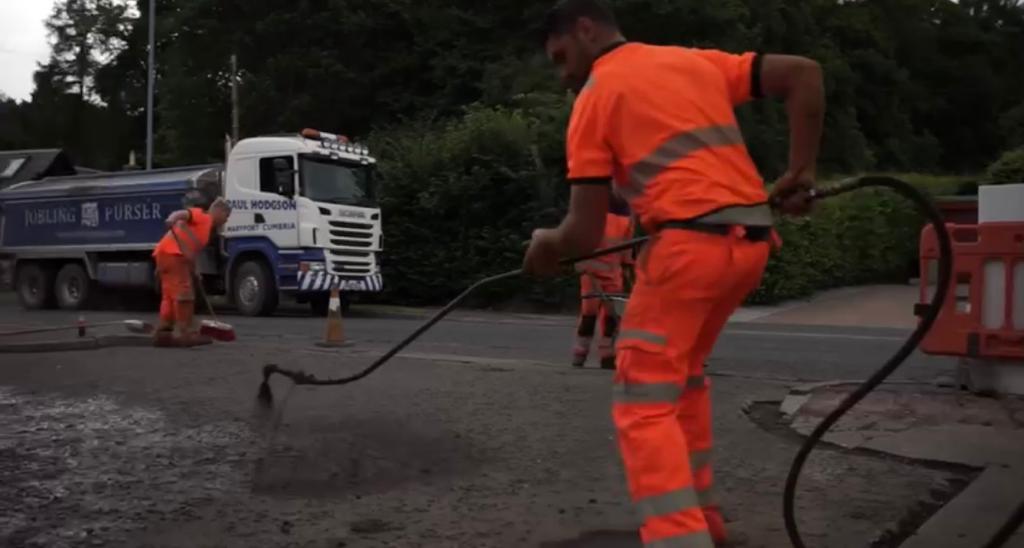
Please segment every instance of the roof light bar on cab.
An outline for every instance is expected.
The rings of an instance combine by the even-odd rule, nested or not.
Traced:
[[[316,140],[331,140],[343,143],[350,143],[349,139],[343,135],[338,135],[308,128],[306,128],[301,131],[301,135],[306,138]]]

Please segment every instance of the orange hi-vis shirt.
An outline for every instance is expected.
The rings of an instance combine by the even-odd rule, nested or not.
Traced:
[[[631,250],[626,250],[621,252],[601,256],[576,264],[576,270],[581,273],[588,273],[603,278],[613,278],[620,277],[622,264],[627,262],[630,256]],[[606,217],[604,235],[599,248],[606,248],[626,242],[633,236],[633,227],[630,217],[607,213]]]
[[[191,259],[196,257],[209,241],[213,223],[212,216],[198,208],[189,208],[192,217],[182,226],[180,224],[170,229],[175,231],[177,238],[186,249],[182,250],[175,239],[175,235],[168,231],[158,243],[154,250],[153,256],[158,254],[183,255]]]
[[[724,207],[754,205],[768,201],[764,183],[747,151],[733,108],[752,99],[759,90],[759,82],[754,78],[756,53],[737,55],[715,50],[650,45],[630,42],[619,45],[596,60],[589,79],[575,100],[567,134],[568,179],[610,178],[648,231],[665,221],[691,219]]]

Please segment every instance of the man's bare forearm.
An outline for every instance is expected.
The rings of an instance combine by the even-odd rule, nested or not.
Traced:
[[[180,222],[186,222],[191,220],[191,212],[187,210],[179,210],[174,212],[167,218],[166,222],[168,226],[172,226]]]
[[[763,57],[761,73],[761,86],[766,96],[780,99],[785,102],[790,132],[790,149],[788,170],[793,177],[802,176],[814,179],[823,130],[825,110],[825,96],[822,69],[818,63],[805,57],[774,54],[768,54]]]
[[[604,227],[603,217],[598,224],[580,222],[579,216],[568,215],[556,230],[558,245],[564,257],[580,256],[589,253],[597,248],[601,243]]]
[[[564,257],[578,256],[591,252],[599,246],[604,234],[606,216],[609,205],[610,188],[592,185],[573,186],[571,191],[569,210],[562,222],[555,230],[558,247]]]
[[[813,179],[816,174],[816,167],[824,125],[825,107],[825,98],[823,80],[821,69],[817,63],[808,63],[799,74],[798,79],[786,101],[786,106],[790,131],[789,170],[798,171],[804,175]]]

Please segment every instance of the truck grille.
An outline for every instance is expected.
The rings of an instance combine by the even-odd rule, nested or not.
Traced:
[[[330,245],[338,247],[363,248],[372,248],[374,244],[373,237],[373,225],[371,224],[331,220],[329,224]]]
[[[342,251],[327,250],[327,256],[330,267],[330,274],[346,276],[368,276],[377,273],[377,267],[374,253],[370,252]]]

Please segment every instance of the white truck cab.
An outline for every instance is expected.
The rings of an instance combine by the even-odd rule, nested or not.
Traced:
[[[333,287],[342,292],[376,292],[384,288],[378,259],[382,249],[381,215],[375,198],[374,173],[376,162],[365,146],[350,142],[347,137],[305,128],[300,134],[264,136],[240,140],[229,155],[223,194],[234,210],[223,231],[227,254],[231,259],[233,275],[228,277],[237,306],[245,312],[258,312],[276,304],[265,286],[275,280],[278,291],[296,293],[299,299],[311,302],[315,308],[326,308],[328,293]],[[267,265],[276,265],[273,272],[266,272]],[[250,265],[257,258],[263,265]]]

